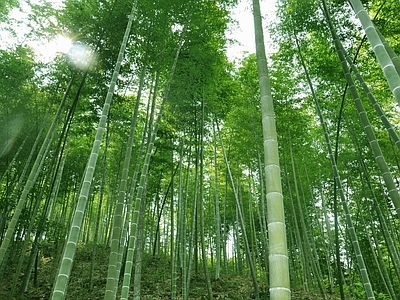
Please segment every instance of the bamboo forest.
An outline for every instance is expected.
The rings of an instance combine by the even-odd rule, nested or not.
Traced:
[[[400,300],[400,7],[400,0],[4,0],[0,2],[0,300],[159,299],[278,299],[355,299]],[[236,56],[229,55],[229,49],[240,44],[233,33],[239,26],[237,9],[239,4],[249,29],[242,33],[252,41],[251,51],[242,51]]]

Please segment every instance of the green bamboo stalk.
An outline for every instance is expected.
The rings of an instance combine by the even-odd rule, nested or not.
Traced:
[[[0,248],[0,271],[5,261],[7,251],[10,243],[13,238],[18,220],[26,203],[28,194],[34,186],[51,144],[53,140],[55,131],[65,104],[66,98],[70,89],[72,85],[73,80],[72,78],[69,84],[56,113],[37,156],[33,165],[18,202],[14,210],[14,214],[10,222]]]
[[[220,209],[218,176],[217,153],[217,139],[215,129],[215,122],[213,122],[213,139],[214,171],[214,177],[215,193],[214,191],[215,199],[215,228],[216,238],[215,236],[216,242],[216,260],[215,275],[215,279],[219,279],[220,275],[221,257],[221,228]]]
[[[77,205],[73,217],[70,229],[60,264],[59,270],[55,282],[51,298],[53,300],[61,300],[65,298],[66,291],[80,233],[86,209],[87,202],[97,160],[104,131],[107,123],[107,119],[115,88],[128,39],[136,10],[136,0],[133,4],[124,36],[120,48],[116,65],[112,77],[103,108],[90,155],[84,175],[84,180],[81,188]]]
[[[393,237],[394,230],[389,229],[385,218],[373,189],[370,179],[370,176],[363,160],[360,159],[360,163],[362,168],[363,174],[364,172],[366,182],[371,193],[372,198],[375,212],[378,218],[381,231],[383,234],[389,256],[394,266],[394,270],[397,278],[400,283],[400,258],[398,254],[398,247],[395,242],[396,238]]]
[[[379,36],[393,64],[398,74],[400,74],[400,59],[390,46],[389,44],[378,29],[377,27],[376,29],[377,33]],[[382,6],[384,4],[383,2]]]
[[[203,89],[203,95],[201,103],[201,117],[200,140],[200,185],[200,189],[199,204],[200,210],[199,214],[200,222],[200,240],[203,269],[206,281],[207,294],[208,300],[212,300],[213,296],[210,278],[208,267],[208,263],[206,251],[205,246],[205,241],[204,218],[204,207],[205,209],[204,202],[204,136],[205,118],[204,101],[205,103],[204,88]]]
[[[334,177],[335,181],[337,185],[343,209],[345,213],[347,228],[349,232],[350,237],[357,262],[361,276],[362,282],[367,295],[368,300],[375,299],[368,273],[361,250],[348,206],[346,197],[343,190],[342,183],[340,177],[339,172],[333,152],[329,136],[325,122],[319,104],[319,102],[315,94],[311,79],[308,72],[300,47],[296,37],[296,41],[300,60],[306,75],[307,81],[309,85],[320,122],[323,129],[326,145],[328,149],[328,153],[331,163],[333,169]],[[324,10],[327,11],[326,4],[323,0]]]
[[[343,49],[343,53],[348,63],[360,84],[365,93],[369,99],[376,112],[389,134],[392,140],[400,151],[400,139],[395,130],[393,126],[388,119],[386,115],[379,104],[359,72],[358,69],[345,51]]]
[[[134,276],[134,283],[133,300],[141,300],[141,280],[143,261],[143,256],[144,238],[145,240],[144,231],[144,223],[146,207],[146,198],[145,196],[141,202],[139,218],[138,223],[138,233],[136,251],[135,267]]]
[[[259,0],[253,0],[253,10],[258,76],[261,98],[261,105],[263,130],[264,150],[265,175],[267,206],[268,225],[269,241],[269,288],[271,300],[279,300],[290,299],[291,295],[289,273],[289,263],[287,246],[283,199],[279,159],[277,136],[274,112],[274,108],[269,79],[267,63],[265,51],[263,31]]]
[[[177,220],[177,228],[175,240],[175,250],[173,254],[172,274],[171,283],[171,300],[175,300],[177,293],[177,282],[178,256],[182,256],[185,250],[182,246],[183,230],[185,229],[182,227],[183,219],[183,191],[182,193],[183,187],[182,171],[183,163],[183,157],[184,149],[182,139],[179,143],[181,148],[180,152],[178,165],[179,171],[178,187]],[[185,282],[182,276],[182,285]],[[180,261],[181,270],[183,265]],[[185,273],[182,270],[182,275]]]
[[[227,156],[218,125],[217,122],[217,131],[219,136],[219,140],[224,158],[231,185],[233,191],[236,204],[237,214],[237,218],[242,234],[244,242],[245,249],[247,260],[249,267],[254,289],[256,299],[259,299],[259,289],[256,272],[256,267],[251,257],[251,252],[249,246],[243,214],[242,207],[238,190],[235,185],[232,175],[229,162]],[[242,257],[238,257],[239,260]]]
[[[363,5],[360,0],[349,0],[352,5],[354,11],[356,15],[360,21],[368,39],[380,65],[389,85],[392,92],[398,104],[400,105],[400,77],[396,70],[392,60],[387,51],[373,23]]]
[[[126,220],[124,220],[124,205],[126,198],[126,194],[129,170],[131,164],[132,150],[134,144],[134,140],[137,120],[142,89],[144,80],[145,68],[142,69],[140,80],[134,111],[131,120],[130,130],[126,147],[121,176],[117,201],[114,212],[114,218],[111,239],[110,251],[105,298],[107,300],[111,300],[115,299],[122,258],[125,247],[125,242],[124,227]]]
[[[133,253],[136,242],[137,229],[140,206],[143,197],[143,193],[146,184],[152,150],[154,145],[154,142],[156,137],[163,113],[166,101],[167,100],[172,80],[176,67],[179,55],[183,43],[181,39],[178,44],[178,46],[169,77],[164,93],[158,116],[150,135],[142,170],[135,203],[135,208],[132,217],[131,229],[130,234],[127,253],[126,263],[121,292],[121,300],[128,299],[133,261]]]
[[[323,282],[321,273],[320,273],[317,265],[318,259],[312,256],[313,250],[307,232],[307,228],[300,199],[300,195],[297,182],[297,178],[294,160],[293,153],[291,136],[289,130],[289,147],[291,163],[294,183],[296,197],[300,220],[301,227],[303,232],[303,241],[308,249],[307,253],[309,253],[311,257],[310,258],[310,262],[312,269],[313,274],[317,281],[321,294],[324,299],[327,299],[327,297]]]
[[[191,150],[191,146],[189,146],[188,153],[186,173],[186,177],[185,192],[183,201],[182,220],[180,224],[181,230],[181,256],[182,278],[182,299],[187,300],[189,291],[188,278],[188,264],[187,258],[186,233],[186,221],[188,202],[190,176],[189,175],[191,168],[191,156],[192,152]]]
[[[345,58],[345,51],[336,33],[329,16],[327,15],[328,24],[336,47],[336,51],[340,60],[346,80],[349,86],[352,97],[355,103],[356,108],[361,120],[362,124],[375,159],[377,165],[385,182],[390,197],[393,203],[398,216],[400,219],[400,194],[394,181],[392,173],[390,171],[380,147],[377,139],[370,123],[366,112],[356,88],[353,80],[350,74],[350,71]]]
[[[305,292],[309,292],[309,274],[311,273],[308,267],[308,262],[306,254],[305,247],[303,240],[301,236],[299,227],[299,223],[296,210],[294,205],[294,201],[292,195],[292,190],[288,175],[286,176],[287,182],[288,195],[290,204],[290,208],[292,212],[292,217],[288,219],[290,219],[292,224],[291,228],[293,232],[294,237],[294,241],[293,246],[298,246],[299,256],[299,274],[301,274],[302,282],[302,287]],[[288,173],[286,164],[286,160],[285,157],[283,159],[284,163],[283,169],[287,171],[284,173]]]
[[[261,157],[260,152],[257,148],[257,161],[258,171],[260,186],[260,193],[259,204],[258,208],[260,212],[259,214],[260,218],[260,222],[262,245],[262,250],[264,259],[264,263],[267,277],[269,275],[268,254],[268,249],[267,226],[267,222],[265,212],[266,212],[265,203],[265,195],[264,182],[262,168]]]

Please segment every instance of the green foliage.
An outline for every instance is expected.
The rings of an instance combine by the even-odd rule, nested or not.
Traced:
[[[35,74],[34,69],[36,65],[33,59],[33,54],[31,49],[19,46],[14,49],[6,50],[0,50],[0,87],[2,91],[0,98],[0,128],[3,128],[0,132],[0,165],[5,159],[10,159],[9,153],[15,153],[18,148],[24,139],[29,133],[36,121],[35,118],[39,116],[35,113],[42,112],[35,109],[37,104],[43,105],[42,100],[34,95],[35,89],[32,83]]]
[[[103,249],[103,245],[96,245],[88,244],[86,245],[79,245],[76,257],[76,261],[71,276],[71,291],[66,295],[66,300],[79,298],[92,299],[102,299],[104,291],[102,287],[104,279],[107,273],[107,266],[101,254],[103,252],[107,253],[109,249]],[[146,253],[143,258],[143,265],[142,288],[142,299],[170,299],[170,261],[168,257],[162,255],[154,257]],[[251,290],[251,283],[248,278],[238,276],[234,273],[223,275],[219,280],[212,280],[212,284],[214,293],[214,297],[222,299],[239,300],[254,299]],[[49,281],[51,281],[52,265],[54,262],[53,244],[42,244],[41,251],[40,260],[38,264],[38,271],[40,275],[38,278],[37,286],[31,286],[28,293],[20,294],[21,299],[27,299],[48,298],[50,291]],[[191,291],[188,299],[203,299],[206,292],[204,277],[200,275],[194,275],[191,281]],[[95,276],[93,284],[93,290],[89,290],[88,283],[91,256],[94,247],[98,249],[98,254],[95,258]],[[315,292],[306,292],[298,290],[294,290],[292,299],[296,300],[305,299],[323,299]],[[0,297],[7,297],[6,293],[11,281],[2,281],[0,285],[2,288],[0,292]],[[268,287],[264,282],[261,287],[261,295],[268,297]],[[178,284],[181,284],[180,275],[179,273]],[[380,300],[387,300],[384,298],[377,298]]]
[[[185,233],[187,255],[192,228],[196,167],[200,133],[204,128],[204,193],[203,206],[206,244],[215,261],[215,191],[215,167],[217,172],[222,236],[229,235],[227,243],[233,243],[232,234],[236,224],[236,203],[218,135],[216,139],[217,162],[214,166],[213,122],[217,122],[243,209],[247,236],[252,240],[250,248],[255,258],[263,296],[268,297],[264,256],[265,244],[261,208],[263,162],[259,170],[258,155],[263,147],[256,56],[250,53],[237,66],[230,62],[224,52],[227,40],[225,33],[230,19],[229,10],[236,1],[157,1],[138,1],[137,12],[110,111],[91,190],[81,240],[89,243],[80,244],[67,298],[102,299],[104,292],[107,254],[112,216],[116,201],[124,152],[136,98],[139,71],[145,70],[144,88],[134,140],[132,164],[128,178],[128,185],[132,183],[137,155],[145,125],[147,104],[156,72],[160,73],[160,84],[156,97],[156,109],[164,92],[179,38],[179,30],[183,30],[183,44],[151,160],[146,188],[145,249],[152,250],[158,214],[161,213],[159,250],[163,257],[145,256],[142,284],[143,299],[170,299],[170,260],[169,255],[171,208],[178,212],[179,183],[177,170],[170,191],[166,192],[180,160],[182,160],[182,195],[186,202]],[[323,134],[315,110],[294,39],[296,35],[327,124],[329,138],[338,144],[338,165],[359,240],[375,290],[376,299],[389,299],[373,256],[376,250],[369,245],[372,225],[376,228],[384,265],[390,268],[393,262],[376,214],[376,206],[371,199],[375,194],[393,233],[399,228],[399,222],[392,219],[390,204],[380,179],[358,115],[348,94],[344,95],[345,81],[318,1],[290,0],[280,2],[278,12],[280,20],[274,26],[272,36],[278,50],[268,58],[269,74],[274,102],[287,224],[292,282],[301,285],[307,280],[311,292],[299,292],[303,286],[293,290],[293,299],[320,299],[314,290],[317,274],[310,270],[309,262],[313,259],[319,264],[324,284],[330,291],[330,280],[337,286],[337,281],[331,239],[333,235],[333,178]],[[24,45],[0,51],[0,195],[0,237],[4,235],[20,192],[17,184],[24,169],[31,149],[42,123],[45,130],[67,88],[69,80],[74,77],[62,116],[64,122],[74,99],[79,98],[66,136],[60,137],[61,125],[57,128],[56,140],[66,141],[63,157],[65,161],[59,186],[51,186],[58,159],[55,142],[50,147],[50,151],[18,224],[18,239],[23,239],[25,230],[33,224],[30,240],[40,228],[46,241],[40,248],[38,287],[30,285],[27,298],[48,297],[53,279],[57,247],[62,248],[85,170],[99,117],[121,42],[131,1],[95,1],[65,0],[65,7],[55,11],[48,2],[32,6],[30,37],[47,38],[56,34],[65,34],[77,42],[88,45],[96,52],[97,59],[80,90],[83,72],[69,65],[67,57],[60,55],[52,62],[44,64],[35,63],[35,53]],[[349,5],[344,1],[329,1],[333,19],[341,40],[392,123],[399,128],[400,118],[385,79],[369,45],[363,41]],[[221,278],[212,282],[215,299],[251,299],[250,281],[238,275],[237,258],[227,258],[227,270],[221,265]],[[377,13],[374,22],[396,52],[400,49],[398,10],[399,1],[363,1],[372,17]],[[339,210],[339,241],[342,255],[346,260],[346,295],[355,299],[364,299],[364,293],[345,228],[343,211]],[[398,152],[365,96],[360,95],[390,169],[398,177]],[[306,225],[302,238],[309,237],[317,249],[305,249],[309,263],[303,262],[300,243],[295,234],[294,217],[300,218],[299,207],[290,208],[290,198],[300,199]],[[205,295],[203,274],[192,274],[191,299],[199,299]],[[56,192],[51,202],[48,221],[39,220],[44,210],[44,200]],[[92,294],[87,294],[91,255],[95,256]],[[0,21],[17,2],[3,1],[0,5]],[[101,245],[91,245],[96,224]],[[41,197],[38,216],[31,216],[37,197]],[[400,289],[395,271],[389,269],[395,290]],[[243,232],[239,232],[239,243],[243,250]],[[8,261],[12,266],[3,274],[10,274],[16,262]],[[291,152],[296,172],[295,179],[291,165]],[[177,283],[181,285],[182,273],[178,271]],[[330,298],[334,299],[340,291],[334,289]],[[363,224],[361,216],[370,216]],[[12,160],[22,144],[21,152]],[[178,226],[175,216],[174,232]],[[245,271],[249,270],[243,257]],[[298,192],[293,188],[296,179]],[[343,98],[343,112],[339,117]],[[322,208],[322,194],[326,200]],[[336,136],[340,117],[341,125]]]
[[[390,297],[389,296],[384,294],[385,293],[376,293],[376,299],[379,300],[389,300],[392,298]]]
[[[5,21],[6,21],[9,13],[13,8],[18,7],[19,3],[19,1],[17,0],[0,0],[0,22]]]

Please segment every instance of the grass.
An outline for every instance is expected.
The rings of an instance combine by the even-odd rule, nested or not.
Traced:
[[[108,255],[107,250],[99,246],[96,251],[96,256],[94,262],[94,270],[91,285],[90,280],[91,259],[93,247],[90,245],[78,247],[73,268],[71,274],[66,297],[67,300],[75,300],[79,299],[92,300],[103,299],[107,274]],[[33,273],[28,290],[25,294],[17,287],[16,295],[10,299],[10,294],[16,265],[7,266],[0,281],[0,300],[12,299],[31,300],[49,299],[56,272],[55,251],[51,245],[42,248],[40,258],[38,262],[36,286],[33,282]],[[167,256],[155,257],[145,254],[143,258],[141,289],[141,300],[162,300],[171,298],[171,263]],[[252,282],[249,277],[222,273],[219,279],[212,279],[211,283],[214,299],[239,300],[254,299]],[[193,272],[191,276],[189,299],[196,300],[206,299],[207,292],[205,279],[202,273],[197,274]],[[292,290],[292,299],[323,299],[318,293]],[[264,282],[259,280],[260,299],[268,299],[268,285]],[[177,299],[182,299],[181,292],[181,277],[178,271],[177,288]],[[130,296],[133,296],[133,275]],[[22,273],[18,281],[22,281]],[[335,296],[329,299],[337,299]]]

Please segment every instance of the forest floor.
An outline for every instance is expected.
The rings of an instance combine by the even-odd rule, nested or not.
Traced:
[[[107,250],[99,249],[96,252],[94,268],[91,283],[90,278],[92,246],[84,246],[77,249],[66,297],[67,300],[92,300],[103,299],[106,281],[108,260]],[[4,271],[5,277],[0,278],[0,300],[30,300],[49,299],[57,267],[53,258],[46,249],[42,249],[41,257],[37,267],[37,273],[33,272],[27,293],[20,292],[21,287],[16,288],[15,296],[10,295],[12,284],[15,280],[15,266],[8,266]],[[144,255],[143,259],[141,289],[141,299],[146,300],[155,299],[153,300],[170,299],[171,291],[170,260],[166,257],[154,257],[150,255]],[[249,277],[230,274],[222,274],[218,280],[211,279],[212,288],[214,299],[239,300],[254,299],[253,286]],[[206,283],[203,275],[200,270],[198,275],[193,274],[191,278],[189,298],[194,300],[207,299]],[[292,299],[308,299],[313,300],[323,299],[318,292],[309,292],[292,290]],[[260,280],[259,285],[261,299],[269,299],[267,285]],[[180,277],[178,277],[177,286],[177,299],[182,299],[180,291]],[[328,299],[339,299],[333,296]],[[18,259],[13,260],[16,264]],[[131,297],[134,292],[131,290]],[[131,289],[133,285],[133,275]],[[19,278],[22,279],[23,273]]]

